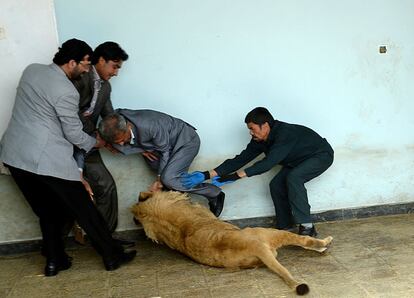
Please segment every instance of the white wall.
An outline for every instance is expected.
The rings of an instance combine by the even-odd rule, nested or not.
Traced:
[[[0,88],[1,92],[0,111],[0,135],[2,135],[6,128],[11,115],[17,84],[23,70],[29,63],[51,63],[52,56],[57,50],[57,35],[53,4],[53,0],[18,0],[0,0],[0,27],[3,31],[4,35],[0,37],[0,60],[1,64],[0,77]]]
[[[118,78],[113,81],[115,105],[137,108],[150,107],[183,117],[198,127],[204,143],[202,155],[230,154],[245,144],[246,139],[241,139],[243,117],[250,108],[259,105],[268,106],[279,119],[311,125],[337,146],[368,147],[396,147],[413,143],[411,138],[399,128],[403,125],[414,125],[414,120],[407,121],[414,103],[409,99],[413,94],[412,84],[414,61],[413,54],[414,2],[409,0],[389,1],[320,1],[220,0],[201,1],[183,0],[122,1],[116,6],[109,1],[88,1],[95,12],[85,9],[83,0],[68,1],[56,0],[59,36],[61,40],[76,36],[86,39],[94,46],[108,39],[118,40],[132,56]],[[379,45],[387,45],[388,53],[382,56],[378,53]],[[222,146],[222,140],[234,137],[235,142],[229,146]]]
[[[58,42],[53,2],[52,0],[0,0],[0,28],[4,35],[0,37],[0,136],[3,135],[9,121],[19,79],[24,68],[31,63],[51,63],[53,56],[58,47]],[[0,175],[0,231],[0,242],[39,237],[38,221],[21,195],[10,176]]]
[[[279,120],[308,125],[328,139],[336,151],[336,162],[324,175],[308,184],[313,211],[413,201],[412,170],[414,136],[409,133],[414,127],[412,113],[414,106],[414,2],[409,0],[387,1],[315,1],[233,0],[123,1],[113,6],[107,1],[89,1],[97,12],[92,16],[87,9],[81,9],[83,2],[57,0],[56,4],[59,36],[62,40],[76,35],[90,41],[95,45],[109,39],[117,41],[129,52],[130,58],[118,78],[113,79],[113,102],[118,107],[158,109],[183,118],[197,127],[202,141],[202,148],[193,168],[204,169],[214,167],[222,160],[240,151],[249,140],[243,120],[246,113],[255,106],[267,106]],[[243,180],[227,187],[228,201],[223,215],[230,218],[258,216],[274,212],[266,187],[270,176]],[[122,188],[130,188],[133,182],[120,180]],[[385,54],[379,54],[380,45],[385,45],[389,51]],[[76,16],[79,21],[76,25],[70,21]]]
[[[117,41],[131,55],[118,76],[112,79],[114,105],[118,107],[149,108],[163,111],[182,118],[196,126],[202,141],[200,153],[192,169],[208,169],[239,152],[247,143],[249,139],[243,120],[246,113],[255,106],[266,106],[280,120],[310,126],[329,140],[336,152],[334,165],[324,174],[307,184],[313,212],[335,209],[414,201],[414,138],[411,132],[414,128],[412,113],[414,106],[414,2],[410,0],[344,1],[216,0],[205,1],[183,0],[91,1],[70,0],[55,0],[57,25],[60,42],[75,37],[88,41],[92,47],[107,40]],[[228,185],[225,189],[227,196],[223,218],[240,218],[273,215],[273,208],[267,186],[274,172]],[[103,154],[118,184],[121,218],[119,230],[134,228],[128,208],[134,202],[137,192],[146,188],[153,178],[139,158]],[[380,55],[378,50],[381,45],[387,46],[388,52]],[[16,18],[22,13],[15,11]]]

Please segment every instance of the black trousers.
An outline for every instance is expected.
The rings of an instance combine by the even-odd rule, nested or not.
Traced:
[[[275,207],[276,219],[276,227],[279,229],[285,229],[290,227],[294,224],[305,223],[311,223],[312,220],[310,211],[311,207],[308,202],[307,191],[304,184],[314,178],[318,176],[328,169],[333,162],[333,154],[325,152],[313,156],[294,167],[283,167],[271,181],[269,185],[272,199]]]
[[[115,231],[118,221],[118,202],[117,191],[115,181],[103,162],[99,151],[95,150],[86,156],[83,175],[90,185],[93,191],[96,205],[97,208],[105,220],[111,233]]]
[[[36,215],[38,216],[43,240],[44,251],[48,260],[58,260],[64,253],[63,229],[67,222],[74,219],[86,232],[96,250],[102,255],[104,262],[109,262],[118,259],[123,250],[120,244],[114,241],[104,219],[90,199],[88,194],[80,181],[71,181],[49,176],[45,176],[36,174],[6,165],[9,169],[12,176]]]

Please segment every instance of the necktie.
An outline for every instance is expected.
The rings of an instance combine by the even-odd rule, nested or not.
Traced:
[[[91,102],[90,106],[83,114],[84,116],[88,116],[92,114],[94,110],[97,100],[98,94],[100,90],[101,86],[101,80],[99,79],[95,79],[94,82],[94,93]]]

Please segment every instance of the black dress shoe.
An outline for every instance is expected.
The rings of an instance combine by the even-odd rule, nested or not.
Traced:
[[[117,269],[122,265],[127,263],[133,260],[136,255],[136,251],[134,250],[128,252],[124,252],[115,260],[110,262],[106,262],[104,263],[106,271],[112,271]]]
[[[299,225],[299,230],[298,234],[304,236],[316,237],[317,236],[317,232],[315,227],[314,225],[310,228],[305,227],[301,225]]]
[[[218,196],[210,200],[209,201],[209,207],[211,212],[217,217],[219,217],[223,209],[224,204],[225,194],[224,192],[220,192]]]
[[[133,241],[131,241],[123,239],[114,238],[115,242],[119,243],[121,245],[125,248],[127,248],[135,246],[135,242]]]
[[[54,276],[58,274],[60,270],[61,271],[66,270],[70,268],[72,264],[71,260],[68,259],[68,258],[57,261],[47,261],[45,268],[45,276]]]

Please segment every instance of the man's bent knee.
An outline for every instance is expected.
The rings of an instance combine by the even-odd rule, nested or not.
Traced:
[[[161,183],[167,188],[173,190],[180,191],[184,191],[184,192],[188,189],[185,189],[182,185],[179,177],[169,177],[161,176]]]

